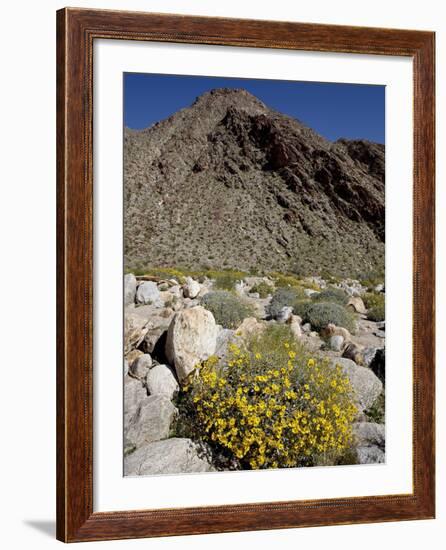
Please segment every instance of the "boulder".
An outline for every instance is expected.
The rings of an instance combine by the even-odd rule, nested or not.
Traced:
[[[125,457],[124,462],[124,475],[129,476],[150,475],[192,473],[215,471],[206,455],[197,444],[193,443],[192,440],[184,438],[171,438],[165,440],[145,445],[139,449]]]
[[[136,296],[136,300],[138,304],[148,305],[146,304],[161,305],[162,304],[160,293],[156,283],[152,281],[143,281],[137,288]]]
[[[283,306],[279,311],[276,316],[276,320],[280,323],[287,323],[290,319],[293,312],[293,308],[289,306]]]
[[[344,337],[340,335],[332,335],[329,341],[330,348],[334,351],[341,351],[343,347],[344,343]]]
[[[126,306],[135,302],[137,282],[135,275],[133,273],[129,273],[124,276],[124,305]]]
[[[124,409],[124,433],[127,432],[129,421],[135,414],[138,408],[143,401],[148,398],[147,392],[140,381],[130,377],[131,376],[125,376],[124,381],[124,401],[123,405]]]
[[[176,373],[178,378],[181,382],[193,371],[197,364],[207,359],[215,352],[216,346],[216,341],[218,329],[213,315],[203,307],[197,306],[176,313],[168,329],[165,349],[167,358],[171,364],[175,366]]]
[[[348,302],[346,307],[357,313],[362,314],[366,314],[367,310],[361,297],[357,296],[351,296]]]
[[[125,356],[140,345],[147,333],[149,321],[148,316],[141,315],[140,308],[126,308],[124,318],[124,354]]]
[[[265,330],[266,326],[265,324],[260,322],[254,317],[249,317],[244,319],[240,326],[236,329],[236,336],[240,337],[243,339],[249,338],[253,336],[261,334]]]
[[[302,336],[302,331],[301,324],[302,320],[299,316],[292,314],[289,319],[289,321],[290,329],[293,335],[296,340],[300,340]]]
[[[156,365],[148,371],[146,379],[146,386],[151,396],[152,395],[164,395],[171,400],[179,392],[179,386],[171,367],[167,365]]]
[[[385,459],[385,425],[369,422],[358,422],[353,425],[353,431],[356,439],[358,462],[362,464],[384,463]]]
[[[186,280],[185,284],[183,286],[183,291],[184,297],[193,299],[197,297],[199,295],[201,288],[200,284],[196,281],[190,277],[187,277]]]
[[[149,320],[145,336],[143,342],[143,347],[146,352],[151,353],[154,351],[156,345],[163,335],[163,334],[167,332],[169,326],[175,314],[174,309],[167,308],[164,310],[158,310],[152,314]]]
[[[138,358],[134,360],[130,367],[129,371],[132,376],[142,381],[145,380],[149,371],[152,367],[152,359],[150,354],[141,354]]]
[[[171,425],[178,411],[171,402],[170,399],[163,395],[151,395],[143,400],[136,409],[135,413],[128,419],[127,429],[124,435],[128,444],[132,444],[138,448],[143,444],[168,438]]]
[[[371,407],[383,390],[383,384],[373,372],[368,368],[359,366],[353,361],[346,358],[336,358],[332,359],[332,365],[339,365],[349,379],[355,395],[355,399],[359,409],[363,411]]]

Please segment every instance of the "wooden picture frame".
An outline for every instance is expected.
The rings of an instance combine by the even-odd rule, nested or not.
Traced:
[[[66,8],[57,12],[57,539],[68,542],[269,529],[433,518],[435,506],[434,401],[434,32],[184,16]],[[406,56],[413,60],[414,125],[413,312],[413,493],[409,494],[219,506],[193,508],[107,512],[93,512],[93,203],[93,149],[92,145],[93,115],[93,42],[98,39],[170,42],[314,51]]]

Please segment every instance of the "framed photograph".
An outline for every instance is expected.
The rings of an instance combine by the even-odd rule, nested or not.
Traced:
[[[434,32],[413,31],[66,8],[57,12],[58,285],[57,414],[57,538],[68,542],[434,518]]]

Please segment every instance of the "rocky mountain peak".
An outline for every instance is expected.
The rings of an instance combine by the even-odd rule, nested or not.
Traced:
[[[384,263],[384,146],[362,140],[330,142],[297,120],[269,108],[260,100],[243,89],[218,88],[203,94],[190,106],[145,130],[125,132],[124,150],[125,220],[126,264],[130,267],[141,265],[168,265],[224,267],[286,271],[318,272],[322,271],[351,275],[373,269]]]

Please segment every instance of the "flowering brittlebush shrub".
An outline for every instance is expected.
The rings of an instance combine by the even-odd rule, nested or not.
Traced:
[[[340,368],[308,355],[303,348],[293,341],[286,327],[277,327],[278,330],[268,330],[262,335],[244,345],[231,344],[227,363],[219,367],[217,357],[211,357],[199,366],[193,379],[185,389],[193,411],[195,425],[203,440],[232,454],[237,458],[242,468],[258,469],[335,463],[338,457],[350,448],[352,441],[352,422],[356,414],[350,382]]]

